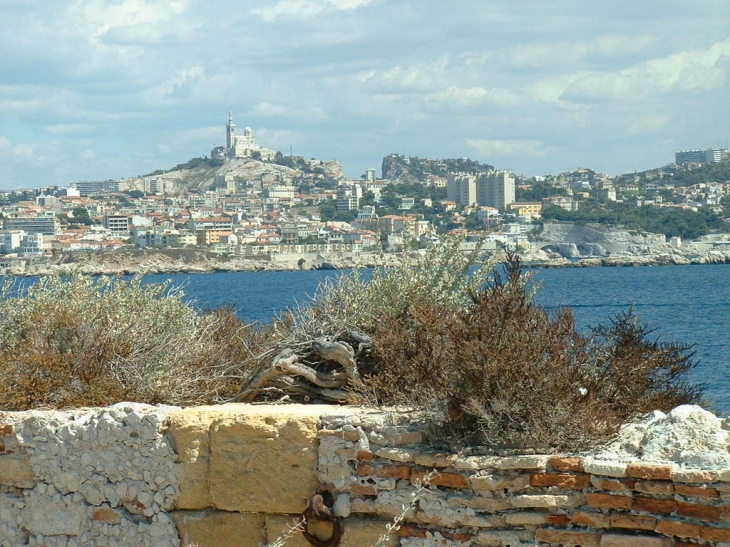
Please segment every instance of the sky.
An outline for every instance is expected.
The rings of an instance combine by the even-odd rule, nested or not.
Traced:
[[[470,157],[522,175],[554,174],[583,167],[613,175],[667,165],[679,149],[726,146],[730,137],[730,3],[726,0],[549,0],[0,0],[0,189],[67,186],[73,181],[118,179],[170,168],[191,158],[210,155],[211,147],[224,144],[229,109],[238,128],[251,127],[259,145],[304,157],[340,161],[347,176],[358,178],[370,166],[379,172],[383,156],[393,153],[434,158]]]

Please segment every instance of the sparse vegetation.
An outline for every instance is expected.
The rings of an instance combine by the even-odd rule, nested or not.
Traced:
[[[570,309],[550,313],[535,303],[530,283],[514,255],[498,266],[490,262],[474,267],[478,253],[468,256],[458,250],[459,241],[453,241],[404,258],[401,266],[377,271],[367,280],[357,271],[322,285],[313,301],[291,311],[270,326],[248,325],[226,308],[200,313],[184,303],[181,292],[167,285],[143,285],[140,279],[47,278],[19,294],[6,285],[0,305],[0,409],[22,409],[40,406],[106,405],[121,400],[189,405],[227,400],[272,400],[351,402],[408,405],[427,414],[456,440],[515,447],[535,447],[546,450],[578,448],[611,437],[621,424],[644,412],[698,402],[701,390],[684,379],[694,363],[688,347],[655,341],[629,310],[587,336],[577,332]]]

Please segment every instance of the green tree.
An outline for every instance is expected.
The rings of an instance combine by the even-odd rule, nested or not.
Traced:
[[[78,206],[72,209],[72,214],[73,220],[75,224],[84,225],[91,225],[92,221],[86,208],[82,206]]]

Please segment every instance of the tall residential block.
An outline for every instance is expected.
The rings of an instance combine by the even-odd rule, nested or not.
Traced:
[[[476,175],[471,173],[458,172],[454,173],[448,173],[447,178],[447,200],[456,202],[464,206],[475,204],[477,200]]]
[[[508,204],[515,202],[515,180],[511,173],[503,171],[489,171],[474,174],[460,172],[447,174],[447,199],[459,203],[464,206],[474,205],[493,207],[503,211]]]

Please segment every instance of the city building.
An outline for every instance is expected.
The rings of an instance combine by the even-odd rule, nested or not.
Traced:
[[[503,171],[489,171],[474,174],[461,172],[447,174],[447,200],[457,202],[463,206],[477,205],[493,207],[503,211],[507,205],[515,201],[515,179],[510,173]]]
[[[119,236],[128,236],[130,232],[130,219],[128,215],[112,214],[107,214],[104,218],[104,227],[108,229],[113,234]]]
[[[675,163],[678,165],[684,165],[693,163],[702,164],[706,164],[717,163],[728,157],[728,150],[719,148],[710,148],[706,149],[700,149],[682,150],[675,152]]]
[[[105,193],[113,193],[120,192],[123,188],[122,182],[113,180],[107,180],[105,181],[84,181],[71,183],[71,188],[72,188],[78,191],[81,197],[87,197],[94,194]]]
[[[447,200],[455,202],[465,206],[474,205],[477,201],[476,175],[469,173],[458,172],[454,173],[448,173],[447,178]]]
[[[3,221],[3,230],[21,230],[27,233],[40,233],[46,235],[56,235],[60,230],[60,221],[52,214],[47,214],[42,216],[26,217],[6,217]]]

